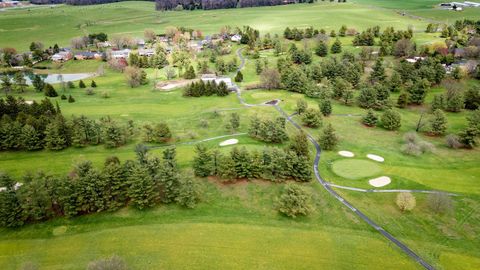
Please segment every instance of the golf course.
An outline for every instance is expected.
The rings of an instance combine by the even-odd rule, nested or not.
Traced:
[[[480,8],[466,8],[462,11],[439,9],[440,0],[410,1],[354,0],[343,2],[316,1],[277,6],[204,10],[155,10],[155,2],[130,1],[93,5],[28,5],[0,10],[0,70],[2,95],[0,109],[0,269],[388,269],[480,270],[480,93]],[[84,39],[103,32],[112,43],[107,49],[99,46],[95,38],[76,48],[75,40]],[[53,148],[52,129],[69,135],[61,147]],[[53,73],[59,83],[45,83],[40,90],[34,80]],[[21,89],[16,72],[25,70],[32,82]],[[144,44],[118,46],[111,40],[145,40]],[[12,47],[24,59],[22,65],[6,57]],[[83,80],[64,81],[63,75],[87,74]],[[43,131],[30,140],[24,138],[29,128]],[[124,139],[113,147],[108,140],[118,133]],[[115,52],[128,51],[129,59],[115,58]],[[289,39],[286,28],[304,33]],[[80,121],[91,123],[92,129],[79,130]],[[62,51],[71,55],[69,59],[54,60]],[[371,34],[372,44],[363,44],[360,38]],[[90,59],[79,57],[86,52],[99,55]],[[42,57],[25,62],[29,54],[34,58],[40,49]],[[28,148],[28,142],[38,141],[35,148]],[[114,183],[123,189],[115,193]],[[432,24],[439,29],[426,31]],[[169,130],[160,137],[161,128]]]

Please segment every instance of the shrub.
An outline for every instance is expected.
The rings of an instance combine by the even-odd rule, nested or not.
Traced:
[[[82,88],[86,88],[86,86],[84,82],[82,81],[84,80],[80,80],[79,83],[79,87]]]
[[[393,110],[389,109],[390,110],[385,111],[382,116],[381,119],[382,125],[385,129],[390,130],[396,130],[400,128],[401,126],[401,115],[397,112]]]
[[[320,111],[316,109],[312,108],[308,108],[305,112],[301,114],[302,121],[305,126],[313,128],[316,128],[322,125],[322,117]]]
[[[71,89],[75,88],[75,84],[71,81],[69,81],[67,82],[67,86],[70,90]]]
[[[421,155],[421,150],[419,146],[417,144],[413,143],[409,142],[411,143],[404,144],[401,149],[401,152],[404,154],[413,156],[417,156]]]
[[[427,204],[429,208],[433,212],[438,214],[451,212],[453,209],[453,202],[449,196],[447,194],[443,193],[433,193],[428,196],[427,200]]]
[[[93,88],[87,88],[86,90],[86,94],[89,95],[94,95],[95,93]]]
[[[459,137],[457,135],[453,134],[450,134],[446,136],[446,143],[449,148],[457,149],[463,146],[462,145],[461,142],[460,144]]]
[[[414,209],[416,205],[416,200],[412,193],[408,192],[401,192],[403,193],[399,193],[396,198],[396,203],[399,208],[402,212],[406,211],[410,211]]]
[[[63,93],[61,96],[61,100],[67,100],[67,98]]]
[[[406,143],[412,143],[416,144],[419,140],[419,139],[418,135],[414,132],[409,132],[405,134],[403,138]]]
[[[208,120],[204,119],[203,119],[201,120],[200,121],[200,127],[204,128],[208,128],[209,127],[209,123]]]
[[[305,216],[309,214],[313,209],[311,199],[311,195],[302,187],[296,184],[289,183],[285,185],[281,195],[278,199],[278,211],[283,214],[289,217],[295,218],[302,215]]]
[[[96,82],[93,80],[91,82],[91,86],[92,88],[96,88],[97,86]]]
[[[426,141],[420,141],[418,144],[419,147],[422,153],[430,153],[434,151],[435,150],[435,146],[432,144]]]
[[[110,93],[106,91],[103,91],[101,95],[101,97],[106,99],[109,98],[110,98]]]
[[[45,84],[44,88],[44,92],[45,96],[50,97],[57,97],[58,95],[56,91],[52,85],[50,84]]]
[[[378,119],[378,118],[373,111],[373,110],[370,109],[364,117],[363,115],[362,122],[363,124],[370,127],[374,127],[377,125]]]
[[[87,270],[127,270],[129,269],[124,260],[118,256],[114,255],[114,256],[105,259],[101,259],[94,261],[90,262],[88,265]]]
[[[69,94],[68,101],[70,103],[74,103],[75,101],[75,99],[70,95]]]

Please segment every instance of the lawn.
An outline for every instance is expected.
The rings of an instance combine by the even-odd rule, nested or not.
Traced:
[[[336,161],[331,164],[332,171],[336,174],[344,178],[351,179],[356,180],[354,179],[359,179],[377,175],[382,172],[381,168],[374,162],[372,161],[357,159],[341,159]]]

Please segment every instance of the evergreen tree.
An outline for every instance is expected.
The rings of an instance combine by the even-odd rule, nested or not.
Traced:
[[[221,155],[219,158],[217,176],[225,180],[233,180],[237,178],[236,170],[235,167],[235,163],[231,156],[229,155],[223,156],[225,155]]]
[[[119,159],[116,157],[111,157],[106,160],[102,173],[106,183],[106,185],[109,189],[108,190],[107,208],[112,211],[116,210],[125,205],[127,198],[127,191],[129,187],[129,184],[125,170],[120,163]]]
[[[22,210],[20,202],[18,198],[17,193],[15,189],[15,181],[7,175],[0,173],[0,186],[6,188],[4,191],[0,192],[0,227],[15,227],[23,225]]]
[[[324,150],[333,150],[336,146],[338,143],[338,138],[336,135],[332,125],[329,123],[324,129],[322,134],[319,139],[319,144],[323,151]]]
[[[234,79],[236,83],[237,82],[242,82],[243,80],[243,75],[241,71],[238,71]]]
[[[315,48],[315,53],[317,56],[324,57],[328,55],[328,47],[326,43],[322,41],[320,41]]]
[[[96,82],[93,80],[91,82],[91,86],[92,88],[96,88],[97,86]]]
[[[79,83],[79,87],[82,88],[86,88],[86,86],[84,82],[82,81],[84,80],[80,80]]]
[[[196,76],[195,71],[193,67],[193,66],[190,65],[189,67],[183,75],[184,78],[187,79],[194,79]]]
[[[240,118],[239,114],[234,112],[230,114],[230,118],[229,122],[231,127],[233,130],[237,130],[240,126]]]
[[[26,82],[26,80],[22,72],[16,72],[14,76],[15,90],[20,93],[24,93],[28,86],[28,85]]]
[[[1,76],[1,80],[0,87],[1,89],[5,94],[6,95],[12,91],[13,87],[9,77],[7,75],[3,75]]]
[[[45,84],[44,88],[44,92],[45,96],[50,97],[57,97],[58,95],[56,91],[52,85],[47,83],[48,84]]]
[[[390,92],[400,92],[400,91],[402,87],[402,82],[400,74],[396,71],[393,71],[389,81],[388,84],[388,85]]]
[[[375,114],[372,109],[369,109],[367,113],[362,119],[362,123],[367,126],[371,127],[375,127],[376,126],[378,121],[378,117]]]
[[[70,95],[69,94],[68,101],[70,103],[74,103],[75,101],[75,99]]]
[[[327,116],[331,115],[332,111],[332,107],[330,99],[326,98],[327,99],[322,99],[319,104],[319,108],[323,115],[327,117]]]
[[[427,93],[428,87],[429,89],[430,83],[425,78],[414,83],[412,87],[408,88],[407,89],[409,93],[409,103],[419,105],[423,104],[425,98]]]
[[[129,187],[128,188],[128,197],[130,198],[130,202],[138,209],[143,209],[153,207],[158,199],[158,193],[156,192],[155,183],[145,167],[137,165],[132,168],[132,170],[128,178]]]
[[[322,117],[320,111],[313,108],[309,108],[301,115],[303,124],[308,127],[314,128],[318,127],[322,125]]]
[[[154,141],[158,143],[164,143],[171,139],[172,137],[172,135],[168,125],[164,122],[159,122],[161,123],[156,124],[153,131],[154,137]]]
[[[278,199],[278,208],[279,212],[289,217],[295,218],[298,216],[305,216],[309,214],[313,209],[311,200],[311,196],[305,189],[298,185],[288,183],[284,188],[281,195]]]
[[[464,97],[465,103],[465,109],[471,110],[475,110],[479,108],[480,108],[480,87],[470,87],[465,93]],[[480,70],[480,66],[476,69]]]
[[[33,85],[35,90],[38,92],[39,92],[43,91],[45,86],[45,82],[43,80],[39,75],[34,75],[34,77],[32,81],[32,85]]]
[[[408,93],[406,91],[402,91],[399,96],[397,100],[397,105],[399,108],[403,108],[407,107],[409,98]]]
[[[195,176],[202,177],[206,177],[211,175],[213,170],[213,162],[211,153],[208,150],[205,146],[201,144],[197,144],[195,147],[195,151],[196,155],[194,158],[193,163],[193,168]]]
[[[312,176],[311,169],[311,164],[309,158],[310,157],[297,155],[291,151],[289,151],[288,150],[287,157],[288,162],[286,163],[292,165],[286,167],[290,170],[289,174],[295,181],[306,182],[310,181]]]
[[[462,143],[463,147],[471,149],[475,147],[477,144],[477,142],[476,137],[477,137],[479,133],[477,129],[473,127],[467,127],[465,130],[461,131],[458,135],[460,143]]]
[[[63,116],[58,115],[53,121],[46,126],[45,135],[45,140],[44,138],[46,148],[52,150],[59,150],[63,149],[67,147],[71,144],[71,132],[70,126]]]
[[[442,135],[446,132],[447,126],[447,119],[444,113],[439,109],[438,109],[433,112],[433,116],[430,120],[430,133],[434,135]]]
[[[384,112],[381,118],[381,122],[383,127],[388,130],[396,130],[400,128],[401,126],[401,115],[397,112],[391,109],[389,109]]]
[[[383,59],[381,58],[377,58],[376,62],[370,75],[370,81],[371,83],[384,82],[386,78],[385,69],[383,65]]]
[[[180,181],[179,186],[178,196],[175,199],[177,203],[184,207],[191,209],[193,209],[199,201],[200,199],[200,191],[198,185],[192,178],[183,176]]]
[[[377,94],[374,88],[370,87],[363,87],[360,91],[360,93],[358,97],[358,102],[360,107],[368,109],[373,108],[377,102]]]
[[[308,104],[305,99],[298,99],[296,103],[297,107],[296,106],[296,111],[298,114],[302,114],[307,110],[308,106]]]
[[[430,108],[432,112],[436,111],[437,110],[443,110],[445,107],[444,95],[440,94],[435,94],[437,95],[434,95]]]
[[[464,107],[464,101],[462,93],[459,91],[453,91],[449,93],[448,92],[445,98],[445,110],[451,112],[460,112]]]
[[[102,141],[103,141],[106,148],[115,148],[125,144],[127,141],[127,137],[125,129],[117,124],[115,121],[110,120],[103,122],[102,135]]]
[[[43,148],[41,136],[40,135],[33,126],[26,124],[22,129],[22,147],[25,149],[30,151],[42,149]]]
[[[338,37],[332,45],[331,49],[331,53],[335,54],[343,52],[342,51],[342,45],[339,39],[338,40]]]
[[[296,134],[291,142],[290,147],[290,149],[294,151],[298,156],[304,156],[308,158],[309,158],[309,154],[308,141],[306,134],[302,131],[301,131]]]

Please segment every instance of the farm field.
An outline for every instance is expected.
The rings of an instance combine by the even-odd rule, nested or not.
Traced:
[[[306,4],[260,8],[231,9],[219,11],[178,11],[158,12],[154,10],[154,3],[150,2],[134,1],[92,6],[82,6],[78,7],[66,6],[45,7],[6,11],[0,17],[0,47],[13,46],[19,50],[27,50],[31,42],[39,40],[47,44],[53,44],[57,43],[62,46],[68,46],[71,38],[88,33],[105,32],[111,35],[118,34],[128,34],[141,37],[145,28],[151,28],[157,31],[162,30],[167,26],[181,26],[201,29],[204,33],[213,33],[219,30],[223,25],[238,26],[249,25],[261,31],[280,34],[288,26],[306,27],[308,26],[321,27],[327,30],[338,29],[342,25],[353,26],[359,31],[378,24],[382,27],[393,25],[400,30],[411,26],[416,31],[422,32],[428,22],[399,15],[394,10],[384,9],[376,9],[369,6],[386,1],[359,1],[354,3],[334,4],[320,2],[313,4]],[[465,17],[461,14],[447,12],[422,11],[421,15],[428,17],[432,15],[443,21]],[[420,1],[409,1],[415,3],[412,8],[418,7]],[[389,9],[397,6],[386,4]]]
[[[193,209],[182,207],[178,199],[168,202],[158,198],[154,206],[139,210],[131,199],[116,210],[104,209],[67,217],[64,213],[38,221],[30,221],[18,228],[0,228],[0,269],[40,270],[47,269],[86,269],[92,261],[117,255],[132,269],[424,269],[358,214],[362,213],[438,270],[480,270],[480,147],[454,149],[447,146],[446,134],[460,134],[469,125],[467,119],[474,111],[462,108],[459,112],[444,112],[447,125],[443,135],[434,136],[418,126],[432,117],[431,104],[452,85],[464,93],[471,88],[480,88],[480,80],[464,70],[455,79],[450,71],[443,82],[429,86],[422,105],[397,106],[398,97],[408,89],[397,92],[388,90],[390,105],[401,117],[401,127],[391,131],[381,126],[367,127],[361,120],[368,111],[357,104],[363,85],[373,85],[370,80],[376,57],[369,51],[367,59],[359,60],[364,46],[353,46],[353,36],[327,38],[328,56],[315,55],[318,39],[288,40],[281,37],[282,52],[277,55],[274,48],[248,51],[248,45],[226,41],[229,51],[223,55],[210,48],[196,54],[188,50],[189,64],[200,78],[201,64],[206,62],[208,73],[217,72],[233,79],[238,71],[218,71],[219,58],[226,63],[235,58],[243,78],[227,96],[186,97],[186,86],[162,91],[155,86],[158,82],[169,84],[168,71],[180,74],[183,70],[173,63],[173,53],[168,52],[167,65],[161,68],[138,67],[146,73],[147,83],[130,88],[127,73],[114,70],[110,61],[90,60],[71,60],[61,64],[48,60],[34,65],[32,70],[39,74],[61,74],[90,73],[92,77],[84,80],[87,88],[80,88],[78,80],[72,89],[55,83],[57,94],[76,98],[72,103],[58,96],[49,98],[67,120],[82,115],[97,121],[108,116],[122,125],[133,123],[132,134],[127,142],[119,147],[109,148],[104,143],[82,147],[70,146],[61,150],[0,150],[0,181],[4,181],[3,172],[28,185],[28,176],[39,172],[78,181],[81,162],[90,161],[99,172],[111,157],[117,157],[123,165],[128,159],[138,167],[151,165],[142,164],[138,149],[140,143],[148,147],[148,157],[162,157],[164,149],[175,146],[179,175],[190,177],[199,200]],[[11,47],[27,52],[32,41],[69,46],[71,38],[97,32],[143,37],[146,27],[160,34],[169,26],[198,28],[205,34],[217,33],[222,26],[250,26],[264,34],[283,34],[285,27],[322,28],[328,33],[345,25],[361,31],[377,25],[383,29],[392,25],[397,30],[412,29],[416,49],[429,44],[445,42],[439,33],[424,33],[428,22],[450,23],[463,18],[479,19],[480,8],[456,12],[436,9],[437,0],[419,1],[356,0],[341,4],[321,1],[311,4],[235,9],[156,12],[153,2],[136,1],[87,6],[44,6],[0,12],[0,48]],[[293,150],[298,129],[287,120],[285,130],[290,140],[279,143],[267,143],[250,135],[251,118],[274,119],[283,113],[316,141],[320,142],[328,124],[334,129],[338,142],[332,150],[322,150],[317,168],[322,179],[315,178],[312,167],[317,148],[315,144],[308,143],[309,167],[312,171],[311,181],[248,178],[222,179],[219,175],[202,177],[195,175],[196,145],[201,144],[211,151],[219,151],[214,160],[236,148],[262,151],[269,146]],[[331,115],[322,117],[320,127],[307,127],[298,105],[303,100],[309,108],[319,109],[322,99],[287,89],[284,84],[271,90],[262,89],[263,75],[259,68],[280,70],[280,59],[291,57],[292,43],[303,51],[311,51],[311,63],[291,64],[310,80],[316,64],[354,54],[361,68],[358,86],[351,85],[353,103],[346,105],[342,97],[331,100]],[[292,218],[280,211],[282,196],[290,183],[303,188],[312,204],[308,215]],[[145,143],[144,125],[162,122],[170,128],[173,137],[162,143]],[[404,152],[406,139],[417,127],[416,140],[429,145],[431,150],[417,155],[409,155]],[[45,90],[37,92],[30,85],[26,92],[11,91],[12,96],[39,102],[45,98]],[[413,191],[414,209],[401,210],[398,202],[398,190]],[[390,79],[400,58],[389,54],[382,58],[385,76]],[[432,211],[432,195],[438,191],[449,200],[444,212]],[[369,180],[387,175],[392,182],[375,192]],[[323,74],[323,80],[311,80],[315,87],[330,85],[334,90],[338,77],[330,80]],[[337,38],[342,44],[342,53],[331,53],[331,45]],[[223,147],[218,144],[228,139],[238,139],[238,144]],[[232,114],[239,115],[240,126],[232,128]],[[386,106],[372,112],[379,117],[387,110]],[[355,157],[346,157],[339,154],[341,150],[352,152]],[[341,200],[329,194],[327,186],[337,192]],[[262,106],[273,99],[279,102],[274,106]],[[412,81],[406,81],[401,87],[413,87]],[[375,161],[372,154],[385,159]],[[174,82],[187,80],[177,76]],[[97,85],[90,87],[93,79]]]

